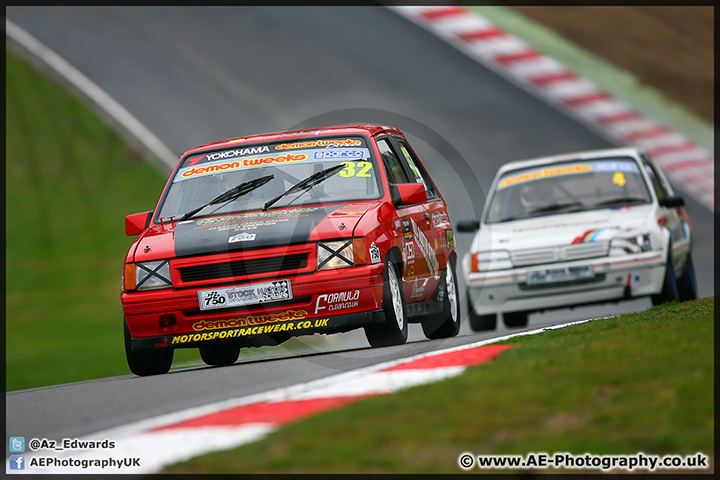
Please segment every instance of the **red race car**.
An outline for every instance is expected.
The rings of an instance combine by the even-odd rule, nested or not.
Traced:
[[[456,335],[461,327],[453,231],[445,202],[401,131],[392,127],[367,124],[352,124],[256,135],[201,145],[182,154],[164,189],[155,210],[126,216],[126,235],[138,235],[125,258],[121,298],[124,315],[125,350],[131,372],[142,376],[169,372],[176,348],[198,348],[205,364],[228,365],[237,361],[241,347],[276,345],[293,336],[340,333],[363,327],[371,347],[403,344],[407,339],[409,322],[420,323],[427,338],[444,338]]]

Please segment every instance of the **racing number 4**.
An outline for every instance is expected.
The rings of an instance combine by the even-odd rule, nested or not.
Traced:
[[[369,162],[362,161],[360,162],[345,162],[345,169],[341,170],[339,174],[342,177],[348,178],[351,177],[370,177],[372,176],[367,172],[372,168],[372,164]],[[356,173],[356,164],[359,169]]]

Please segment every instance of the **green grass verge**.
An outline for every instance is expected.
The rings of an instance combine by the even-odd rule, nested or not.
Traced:
[[[166,179],[135,152],[79,100],[7,50],[6,68],[6,387],[9,391],[130,373],[125,360],[122,333],[122,309],[120,303],[120,277],[125,254],[133,240],[124,234],[124,215],[152,209]],[[198,357],[196,350],[180,352],[176,357],[180,362]]]
[[[429,385],[411,388],[391,395],[363,399],[348,406],[287,425],[260,441],[234,449],[205,455],[167,468],[164,473],[463,473],[456,464],[459,453],[527,455],[532,452],[587,454],[694,454],[700,451],[711,457],[714,450],[714,298],[707,298],[683,304],[668,304],[641,312],[507,340],[516,347],[502,353],[497,361],[469,368],[463,375]]]

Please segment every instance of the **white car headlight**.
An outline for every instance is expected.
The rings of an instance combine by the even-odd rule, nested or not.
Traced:
[[[169,260],[156,261],[137,263],[136,264],[130,263],[126,264],[123,275],[123,285],[125,291],[132,290],[150,290],[167,288],[171,288],[172,286],[169,264]]]
[[[613,256],[618,255],[635,254],[650,251],[651,249],[650,235],[648,234],[625,238],[616,238],[611,240],[610,245],[610,255]]]
[[[499,250],[497,251],[493,251],[473,253],[471,257],[471,272],[481,272],[483,271],[509,269],[513,267],[508,252],[504,250]]]
[[[354,266],[355,262],[353,247],[353,240],[342,240],[340,241],[318,242],[317,247],[317,269],[321,270],[342,268]]]

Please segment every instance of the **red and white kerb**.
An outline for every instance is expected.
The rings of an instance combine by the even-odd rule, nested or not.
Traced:
[[[520,39],[500,29],[484,16],[461,7],[449,6],[393,6],[389,8],[447,41],[477,61],[518,84],[525,89],[577,118],[587,125],[623,145],[639,147],[647,151],[666,173],[671,180],[707,206],[714,210],[714,159],[712,154],[682,135],[656,123],[628,105],[601,90],[591,81],[578,75],[555,60],[533,49]]]
[[[475,344],[389,362],[263,393],[202,406],[164,415],[88,436],[87,439],[103,440],[107,438],[115,442],[115,448],[106,451],[88,450],[57,453],[53,451],[54,456],[71,458],[75,460],[109,458],[140,457],[140,466],[116,470],[95,468],[49,468],[35,471],[45,473],[157,473],[164,467],[208,452],[232,448],[258,440],[287,423],[343,406],[366,397],[389,394],[401,389],[424,384],[460,375],[467,367],[492,360],[512,345],[479,345]],[[32,455],[27,455],[28,464]]]

